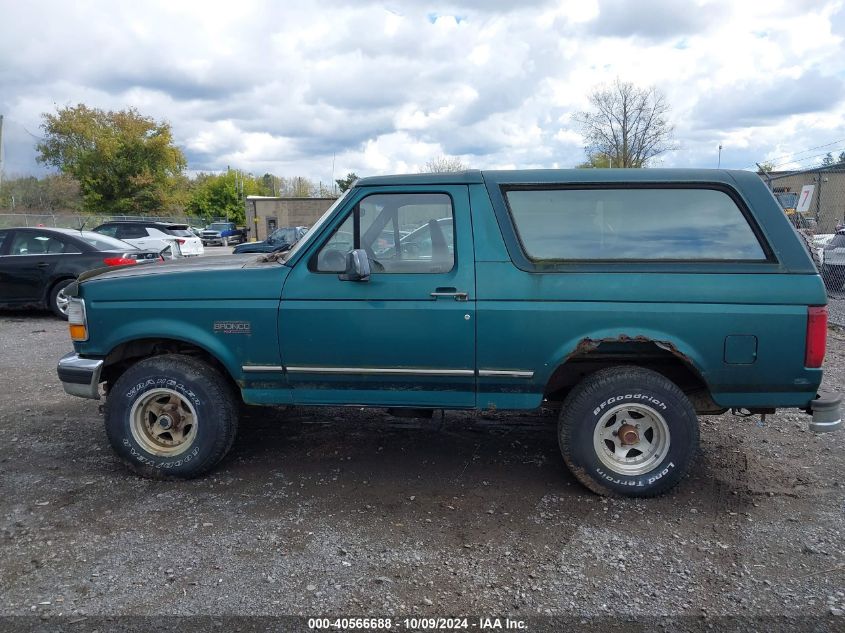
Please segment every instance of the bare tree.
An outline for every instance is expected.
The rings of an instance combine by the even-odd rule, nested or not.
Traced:
[[[606,159],[611,167],[635,168],[644,167],[650,159],[675,148],[673,141],[674,126],[667,120],[669,108],[662,93],[653,87],[641,88],[617,78],[611,85],[599,87],[588,97],[594,111],[577,113],[574,118],[581,126],[589,162],[603,163]],[[594,161],[597,156],[603,160]]]
[[[423,173],[454,172],[460,172],[468,169],[468,166],[458,158],[444,155],[441,155],[428,161],[423,168]]]

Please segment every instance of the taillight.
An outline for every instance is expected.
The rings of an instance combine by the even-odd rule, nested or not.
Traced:
[[[123,257],[112,257],[106,258],[103,261],[106,266],[114,266],[129,265],[136,264],[137,260],[131,258]]]
[[[810,368],[821,368],[824,359],[826,346],[827,322],[827,316],[828,314],[826,306],[809,306],[808,311],[806,342],[805,367]]]
[[[177,238],[177,243],[181,245],[185,244],[187,240],[183,239],[181,239]]]

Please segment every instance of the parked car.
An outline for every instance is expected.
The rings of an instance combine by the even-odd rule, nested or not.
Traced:
[[[47,307],[61,318],[66,318],[68,299],[64,290],[80,274],[91,269],[106,267],[121,266],[164,261],[159,252],[154,250],[143,250],[119,240],[93,232],[48,228],[12,228],[0,230],[0,304],[4,307]]]
[[[307,227],[298,226],[300,227],[283,227],[276,230],[268,236],[267,240],[259,242],[247,242],[234,247],[233,254],[250,253],[262,253],[282,251],[288,249],[308,231]]]
[[[110,221],[95,227],[93,231],[122,240],[143,249],[151,249],[160,250],[167,246],[171,246],[174,256],[193,256],[202,255],[204,251],[202,240],[192,233],[188,225],[153,221]]]
[[[821,262],[822,262],[821,273],[826,286],[830,290],[841,290],[845,284],[845,229],[839,231],[823,244]]]
[[[246,242],[247,238],[247,229],[243,228],[238,228],[234,222],[216,222],[212,223],[202,231],[201,237],[203,245],[221,245],[226,246]]]
[[[422,416],[437,409],[520,410],[558,407],[558,439],[563,458],[575,478],[595,493],[647,497],[663,493],[679,482],[698,453],[699,417],[735,409],[759,415],[789,408],[809,414],[809,430],[820,432],[841,429],[841,395],[819,392],[827,333],[826,290],[807,249],[763,181],[749,170],[505,170],[360,178],[287,253],[264,257],[89,274],[68,289],[74,351],[58,361],[58,374],[68,394],[97,399],[106,383],[105,430],[113,449],[132,470],[148,478],[191,478],[207,472],[230,450],[237,429],[239,404],[387,407]],[[413,226],[410,249],[396,248],[396,231]],[[374,246],[392,230],[395,246],[376,253]]]

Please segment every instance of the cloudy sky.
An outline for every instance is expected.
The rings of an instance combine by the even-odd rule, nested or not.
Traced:
[[[584,159],[583,142],[571,115],[586,108],[589,91],[617,77],[645,86],[654,85],[667,96],[678,149],[661,157],[655,165],[716,167],[718,144],[723,144],[722,167],[749,168],[757,161],[772,160],[786,168],[817,163],[824,151],[845,152],[845,11],[842,0],[520,0],[455,0],[451,2],[279,1],[198,2],[175,0],[53,2],[0,0],[0,114],[5,115],[5,174],[41,173],[34,150],[42,113],[79,103],[106,109],[138,108],[144,114],[169,121],[191,171],[224,170],[228,165],[258,174],[300,175],[327,182],[349,171],[364,175],[415,171],[437,155],[456,156],[476,168],[571,167]]]

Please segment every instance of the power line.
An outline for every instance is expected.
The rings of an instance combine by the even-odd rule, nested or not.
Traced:
[[[809,148],[808,149],[781,156],[767,161],[774,164],[777,161],[792,157],[818,149],[824,148],[844,142],[845,142],[845,139],[841,139],[836,141]],[[746,166],[748,168],[756,166],[756,163]],[[799,160],[804,160],[812,157],[806,157]],[[776,163],[779,164],[786,164],[784,163]],[[789,162],[794,162],[790,160]]]
[[[784,163],[780,163],[780,165],[784,165],[792,162],[796,162],[800,165],[805,161],[826,156],[829,154],[833,154],[833,152],[838,152],[840,151],[845,152],[845,146],[840,150],[835,150],[832,152],[827,152],[811,156],[809,156],[796,160],[792,161],[788,161]],[[777,165],[772,166],[776,167]]]

